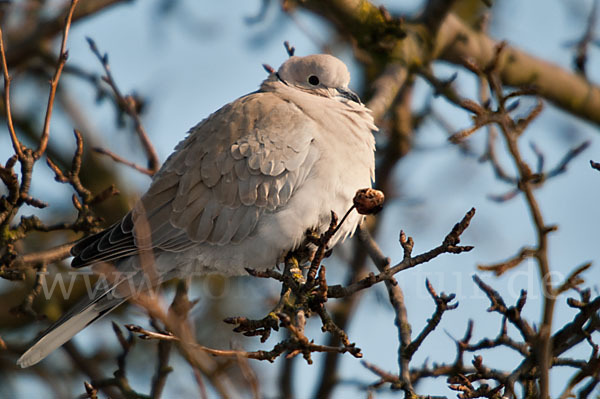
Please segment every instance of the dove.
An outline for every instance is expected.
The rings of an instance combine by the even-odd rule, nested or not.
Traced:
[[[350,208],[356,190],[371,186],[374,178],[375,125],[370,111],[348,87],[350,76],[345,63],[331,55],[318,54],[301,57],[292,56],[263,81],[259,89],[224,106],[193,127],[155,175],[148,190],[124,218],[104,231],[82,239],[71,250],[73,268],[111,264],[120,277],[97,283],[96,290],[47,329],[17,361],[22,368],[34,365],[70,339],[81,330],[136,294],[135,287],[143,285],[154,287],[172,278],[215,273],[226,275],[246,275],[246,268],[261,270],[274,267],[283,261],[286,254],[302,245],[308,230],[322,234],[329,226],[332,211],[342,215]],[[365,217],[353,211],[330,241],[329,248],[349,237]],[[153,263],[151,268],[144,267],[144,259]]]

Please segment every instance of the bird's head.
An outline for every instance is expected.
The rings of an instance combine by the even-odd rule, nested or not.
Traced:
[[[281,66],[275,74],[280,81],[285,84],[313,94],[337,99],[341,101],[352,101],[360,104],[360,100],[358,96],[347,87],[350,81],[350,75],[346,66],[342,61],[333,56],[325,54],[317,54],[303,57],[292,56],[286,61]]]

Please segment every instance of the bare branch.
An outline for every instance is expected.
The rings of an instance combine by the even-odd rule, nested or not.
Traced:
[[[459,223],[457,223],[449,234],[445,238],[443,243],[439,246],[431,250],[416,256],[405,259],[396,265],[376,275],[372,274],[361,280],[346,287],[337,286],[329,286],[327,294],[329,298],[339,298],[354,294],[356,292],[388,279],[398,272],[414,267],[420,264],[425,263],[438,256],[444,253],[452,253],[456,254],[472,250],[473,246],[461,246],[457,245],[460,241],[460,236],[468,226],[476,210],[472,208]]]
[[[141,167],[133,162],[129,161],[122,157],[106,149],[97,147],[93,149],[97,153],[105,155],[111,158],[115,162],[123,164],[132,168],[142,173],[147,175],[152,176],[155,172],[148,168]]]
[[[483,271],[492,271],[496,276],[500,276],[505,273],[505,272],[514,268],[521,264],[526,259],[534,257],[536,253],[536,249],[527,247],[521,249],[519,253],[513,257],[503,262],[498,263],[490,265],[478,265],[477,268]]]
[[[4,104],[7,121],[7,124],[13,148],[19,159],[23,159],[23,152],[21,144],[16,134],[13,122],[12,115],[10,97],[10,88],[11,78],[8,71],[4,45],[3,32],[0,27],[0,51],[4,81]]]
[[[133,119],[136,132],[148,159],[148,166],[145,173],[141,168],[134,166],[130,163],[122,161],[122,158],[115,155],[111,155],[105,150],[98,151],[110,156],[116,160],[121,159],[119,162],[129,165],[140,171],[149,175],[153,175],[159,169],[160,165],[156,151],[147,134],[144,128],[139,114],[137,110],[137,103],[132,95],[123,96],[114,79],[111,72],[107,54],[102,55],[94,42],[91,38],[86,38],[91,50],[101,63],[104,69],[105,75],[102,79],[111,87],[116,98],[118,106]]]
[[[62,40],[55,72],[50,82],[51,85],[47,105],[42,133],[38,147],[34,153],[34,158],[39,159],[43,154],[45,152],[48,141],[50,128],[50,122],[52,114],[56,92],[61,75],[68,56],[67,54],[66,45],[74,11],[77,5],[79,0],[71,0],[71,4],[68,10],[67,16],[64,25]]]

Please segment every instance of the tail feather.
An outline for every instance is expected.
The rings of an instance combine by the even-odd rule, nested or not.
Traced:
[[[43,359],[56,349],[61,346],[69,340],[76,334],[90,324],[107,314],[129,298],[123,297],[115,297],[110,295],[116,287],[114,287],[92,298],[85,298],[76,305],[56,322],[51,325],[18,360],[17,363],[21,368],[25,368],[34,365]]]

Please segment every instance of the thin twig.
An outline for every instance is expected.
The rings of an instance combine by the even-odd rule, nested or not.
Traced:
[[[98,153],[108,156],[114,161],[125,165],[130,167],[144,174],[151,176],[155,173],[151,169],[140,166],[133,162],[129,161],[122,157],[106,149],[97,147],[92,150]]]
[[[457,223],[449,234],[445,238],[443,243],[439,246],[431,250],[413,257],[406,258],[394,266],[376,275],[372,274],[354,283],[344,287],[337,285],[333,286],[329,286],[327,296],[330,298],[339,298],[354,294],[356,292],[365,289],[390,278],[395,274],[399,272],[427,262],[444,253],[452,253],[456,254],[473,250],[472,246],[459,246],[460,236],[468,226],[472,218],[475,214],[475,210],[473,207],[458,224]]]
[[[23,159],[23,151],[15,130],[13,123],[10,98],[10,84],[12,79],[8,72],[2,29],[0,27],[0,51],[4,81],[4,104],[6,115],[8,128],[13,148],[19,159]]]
[[[88,37],[87,40],[91,50],[101,63],[106,74],[102,78],[112,89],[120,108],[124,111],[133,119],[136,132],[148,159],[148,168],[135,167],[129,162],[118,161],[133,167],[141,172],[151,176],[158,171],[160,165],[156,151],[147,134],[144,128],[139,114],[136,108],[137,104],[136,100],[131,95],[123,96],[116,83],[112,75],[107,54],[102,55],[94,41]],[[115,160],[123,158],[111,155]],[[99,152],[109,155],[105,150]]]
[[[66,46],[68,36],[75,8],[79,0],[71,0],[71,4],[69,8],[64,27],[62,40],[56,68],[54,75],[50,82],[50,91],[48,99],[47,106],[42,133],[38,147],[34,154],[34,158],[38,159],[42,156],[46,149],[49,137],[50,127],[50,122],[52,114],[56,92],[61,75],[68,56]]]

